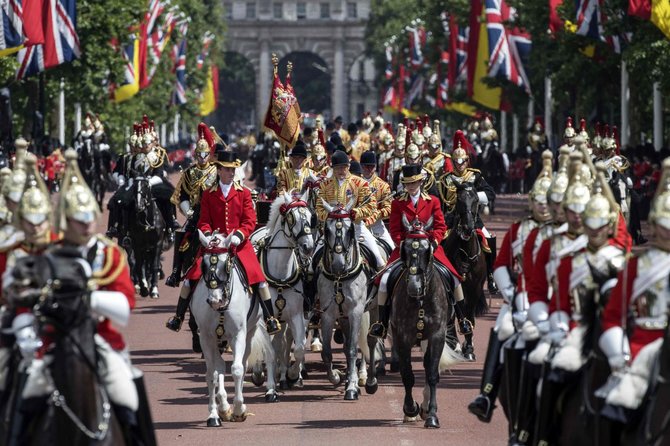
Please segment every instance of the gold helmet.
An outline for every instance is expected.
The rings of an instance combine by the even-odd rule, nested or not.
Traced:
[[[405,124],[399,122],[396,137],[396,147],[404,149],[406,145],[410,142],[406,140],[406,128]]]
[[[588,133],[586,129],[586,121],[584,118],[580,119],[580,130],[578,134],[578,135],[583,142],[588,145],[590,142],[590,138]]]
[[[584,182],[582,176],[583,171],[582,166],[583,153],[575,151],[570,154],[570,178],[563,202],[563,207],[577,213],[583,213],[590,198],[590,189]]]
[[[601,151],[608,155],[617,150],[617,129],[614,125],[610,134],[609,130],[609,126],[605,125],[605,134],[601,141]]]
[[[618,215],[618,207],[605,177],[606,167],[601,161],[596,164],[597,175],[593,185],[592,194],[585,208],[583,217],[584,225],[589,228],[595,230],[600,228],[608,224],[613,224],[617,221]]]
[[[205,160],[209,157],[212,152],[214,145],[214,139],[210,130],[207,125],[201,122],[198,126],[198,140],[196,144],[195,151],[196,158],[199,162],[203,157]]]
[[[7,204],[4,195],[0,194],[0,224],[8,224],[11,220],[11,212],[7,206]],[[10,169],[5,167],[5,168],[0,169],[0,188],[10,179],[11,173]]]
[[[422,133],[425,139],[425,140],[429,141],[433,133],[433,129],[431,129],[430,124],[430,119],[428,115],[426,114],[423,119],[423,128]]]
[[[324,159],[327,155],[325,149],[325,136],[322,128],[321,127],[320,122],[317,118],[317,143],[312,147],[312,151],[311,155],[313,159],[320,160]]]
[[[7,199],[15,203],[19,203],[21,201],[21,197],[24,191],[26,182],[25,157],[22,157],[20,163],[16,163],[8,178],[3,182],[2,189],[2,195]]]
[[[76,150],[68,149],[65,153],[66,164],[60,196],[59,203],[59,215],[57,229],[62,231],[67,227],[67,218],[83,223],[90,223],[96,220],[100,215],[100,210],[93,194],[82,176],[78,166]]]
[[[374,128],[374,122],[371,116],[370,112],[366,112],[362,120],[363,128],[364,126],[364,131],[367,133],[371,133]]]
[[[571,117],[568,117],[566,123],[566,127],[564,131],[564,138],[568,139],[569,138],[573,138],[577,135],[573,126],[573,122]]]
[[[52,211],[49,194],[45,184],[38,171],[36,163],[37,161],[35,155],[29,154],[25,160],[27,175],[24,191],[19,204],[17,212],[18,216],[26,220],[34,225],[39,225],[49,219]]]
[[[530,202],[547,203],[547,195],[552,182],[552,163],[553,155],[550,150],[545,150],[542,154],[542,168],[528,196]]]
[[[440,127],[440,120],[433,120],[433,128],[431,134],[428,139],[428,142],[431,148],[437,148],[442,149],[442,145]]]
[[[423,123],[421,119],[417,117],[416,120],[416,125],[414,129],[412,129],[411,138],[413,143],[420,147],[425,143],[425,138],[423,134]]]
[[[413,141],[413,135],[412,135],[415,130],[410,127],[406,127],[406,133],[405,140],[408,144],[405,149],[405,159],[408,164],[416,164],[418,159],[420,158],[422,154],[420,149],[418,145]]]
[[[138,143],[138,139],[139,135],[138,136],[140,126],[138,123],[134,123],[133,126],[133,133],[129,136],[128,140],[128,144],[131,150],[132,150],[136,147]]]
[[[596,122],[595,127],[594,137],[592,143],[593,149],[598,153],[601,148],[602,138],[601,130],[601,126],[600,122]]]
[[[654,198],[652,204],[649,216],[649,221],[670,231],[670,158],[666,158],[663,162],[663,172]]]
[[[562,147],[559,156],[559,164],[557,173],[555,174],[548,192],[547,197],[548,201],[556,203],[561,203],[563,200],[569,184],[568,170],[568,166],[570,159],[570,149],[567,147]]]
[[[493,124],[490,118],[487,113],[487,115],[484,118],[481,123],[481,128],[484,132],[485,131],[493,129]]]
[[[454,134],[453,141],[453,150],[451,156],[453,162],[457,165],[461,166],[464,162],[469,161],[469,157],[467,152],[465,149],[468,144],[466,138],[464,134],[461,130],[457,130]]]

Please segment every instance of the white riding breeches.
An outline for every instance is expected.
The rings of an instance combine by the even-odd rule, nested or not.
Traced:
[[[107,391],[112,402],[116,404],[127,408],[134,412],[138,410],[139,400],[136,387],[133,378],[133,372],[127,356],[125,358],[122,352],[115,351],[100,335],[96,334],[95,339],[97,350],[100,355],[102,360],[100,364],[99,371],[101,380]]]
[[[363,222],[359,222],[354,226],[355,230],[355,235],[374,255],[379,269],[383,268],[385,264],[385,260],[382,256],[379,248],[372,232],[367,228]]]
[[[370,226],[370,230],[373,234],[377,238],[382,240],[388,244],[392,251],[395,247],[395,245],[386,226],[384,225],[382,220],[378,220]]]

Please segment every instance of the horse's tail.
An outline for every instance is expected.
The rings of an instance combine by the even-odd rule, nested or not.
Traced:
[[[482,288],[483,286],[484,279],[482,279],[480,284],[471,283],[468,287],[463,289],[465,297],[465,308],[466,314],[472,314],[476,317],[480,317],[488,313],[489,309],[488,302]]]
[[[438,369],[440,374],[448,370],[453,366],[460,363],[464,362],[465,358],[454,350],[445,342],[443,350],[440,358],[439,365]],[[421,342],[421,350],[425,353],[429,341],[425,340]]]
[[[274,362],[274,351],[271,342],[270,337],[267,332],[262,320],[259,320],[255,331],[251,341],[250,350],[247,362],[248,368],[249,369],[253,368],[256,364],[261,364],[265,360],[266,363]]]

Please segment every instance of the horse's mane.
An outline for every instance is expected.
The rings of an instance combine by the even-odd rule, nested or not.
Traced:
[[[266,225],[268,229],[268,234],[274,234],[277,230],[276,226],[280,220],[280,209],[281,205],[285,203],[285,199],[282,193],[272,202],[270,210],[268,221]]]

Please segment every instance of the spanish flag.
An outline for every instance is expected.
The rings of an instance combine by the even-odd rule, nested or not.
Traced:
[[[212,65],[209,70],[208,76],[205,88],[202,94],[200,102],[200,113],[203,117],[210,114],[216,110],[218,103],[219,87],[218,68]]]

